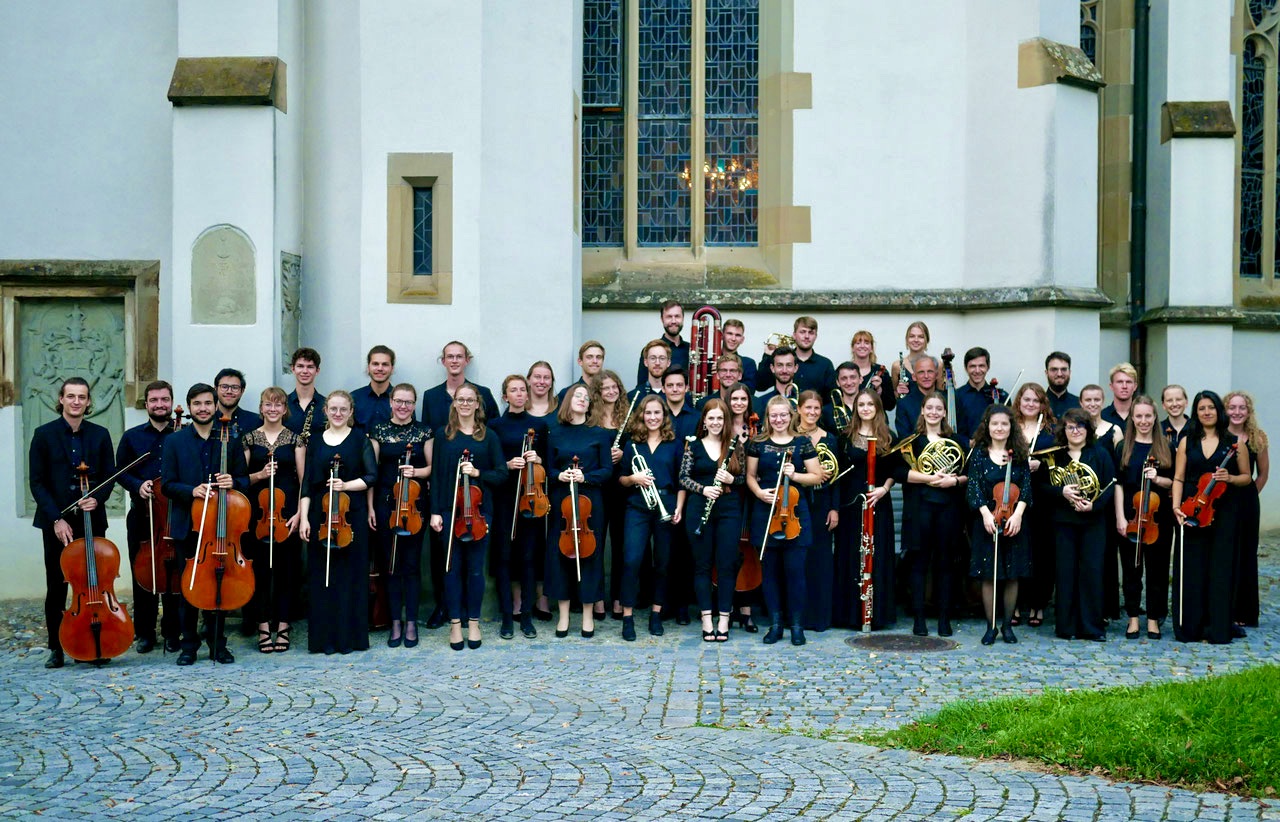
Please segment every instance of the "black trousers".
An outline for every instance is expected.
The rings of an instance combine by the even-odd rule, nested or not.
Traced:
[[[167,640],[178,641],[180,632],[179,617],[181,597],[179,593],[157,595],[139,585],[135,575],[132,582],[133,600],[133,617],[136,636],[140,639],[157,640],[156,624],[159,617],[161,636]],[[157,561],[155,575],[162,586],[169,577],[176,586],[182,575],[183,564],[176,552],[168,561]],[[129,560],[131,569],[141,549],[142,535],[135,536],[130,526],[129,547]],[[163,615],[160,617],[160,606],[163,601]]]
[[[1103,620],[1103,602],[1104,558],[1110,556],[1107,540],[1105,522],[1110,518],[1104,513],[1085,523],[1056,522],[1054,526],[1056,535],[1057,599],[1055,631],[1059,637],[1087,638],[1102,635],[1106,632]]]
[[[714,507],[701,535],[694,534],[701,521],[707,501],[703,496],[691,496],[685,510],[684,525],[690,545],[693,559],[693,586],[698,609],[703,612],[714,610],[722,614],[731,613],[738,567],[741,555],[738,547],[742,526],[742,520],[737,505],[737,499],[731,494],[727,494],[725,499]],[[712,568],[716,573],[715,599],[713,603]]]
[[[652,541],[653,605],[661,607],[666,603],[668,573],[671,555],[677,531],[683,530],[661,521],[661,514],[657,511],[628,506],[625,513],[622,585],[619,599],[620,605],[625,608],[634,608],[638,597],[642,570],[647,549]]]
[[[42,535],[46,582],[46,593],[44,607],[49,650],[61,650],[59,631],[63,614],[67,603],[68,587],[61,569],[60,561],[64,547],[55,534],[52,527],[42,529]],[[83,526],[80,519],[67,520],[71,524],[74,538],[83,537]]]
[[[1125,538],[1120,553],[1125,612],[1128,617],[1138,617],[1141,613],[1144,572],[1146,585],[1146,614],[1149,619],[1159,621],[1165,619],[1168,613],[1170,543],[1174,526],[1161,522],[1161,531],[1155,543],[1139,547]]]
[[[962,532],[963,523],[960,509],[954,504],[935,504],[922,500],[915,512],[920,519],[916,526],[921,537],[918,548],[909,551],[911,602],[914,617],[923,617],[925,612],[927,574],[932,570],[934,596],[940,618],[950,615],[954,571],[956,567],[956,536]]]
[[[180,642],[183,650],[196,651],[203,641],[207,641],[211,649],[226,647],[226,610],[205,611],[204,630],[203,636],[199,627],[200,611],[189,603],[184,597],[179,597],[179,620],[181,632]],[[188,559],[195,557],[197,548],[198,534],[194,532],[181,542],[181,554]]]

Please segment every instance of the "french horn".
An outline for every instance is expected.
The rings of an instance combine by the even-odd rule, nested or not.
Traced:
[[[922,473],[933,475],[944,473],[949,474],[957,474],[963,469],[965,454],[961,448],[954,440],[945,438],[928,442],[916,460],[916,470]]]
[[[1056,487],[1063,487],[1067,485],[1075,485],[1080,496],[1090,502],[1096,501],[1104,490],[1095,471],[1085,463],[1077,461],[1071,461],[1068,465],[1061,467],[1051,464],[1049,476],[1051,484]]]
[[[819,462],[824,471],[828,474],[830,478],[835,478],[839,473],[839,464],[836,456],[826,442],[818,442],[815,447],[817,452]]]

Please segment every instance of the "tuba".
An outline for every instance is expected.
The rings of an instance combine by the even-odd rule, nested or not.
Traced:
[[[963,468],[965,460],[965,453],[953,439],[943,438],[928,443],[921,452],[917,459],[916,470],[922,473],[934,475],[943,473],[948,474],[958,474]]]
[[[703,306],[693,313],[691,322],[689,364],[690,391],[695,405],[703,398],[719,390],[716,363],[722,352],[723,342],[721,316],[718,310],[710,306]]]

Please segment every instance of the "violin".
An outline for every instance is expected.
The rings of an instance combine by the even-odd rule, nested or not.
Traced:
[[[274,543],[285,541],[289,536],[289,530],[284,512],[286,501],[286,493],[275,485],[275,472],[270,475],[268,486],[260,491],[258,497],[258,504],[262,514],[256,526],[255,537],[260,541],[268,541],[269,551],[269,567],[273,567]],[[273,462],[276,448],[273,444],[268,450],[268,463]]]
[[[1141,545],[1152,545],[1158,538],[1158,526],[1153,516],[1160,506],[1160,495],[1151,489],[1151,481],[1146,475],[1146,469],[1155,467],[1156,459],[1149,455],[1145,463],[1139,492],[1135,493],[1132,500],[1136,518],[1127,524],[1126,535],[1130,542]]]
[[[1207,527],[1212,523],[1214,515],[1214,504],[1225,492],[1226,486],[1214,478],[1215,471],[1204,474],[1199,478],[1195,495],[1183,501],[1179,509],[1185,515],[1185,525],[1191,527]],[[1217,468],[1225,469],[1228,463],[1235,458],[1238,450],[1238,443],[1232,443]]]
[[[523,518],[540,518],[546,516],[549,511],[550,505],[547,489],[547,480],[545,468],[540,464],[526,461],[525,467],[520,470],[517,510]],[[535,429],[529,428],[524,438],[521,450],[522,455],[534,449]]]
[[[462,464],[471,462],[471,452],[465,448],[459,460],[458,469],[460,483],[455,494],[455,513],[452,524],[454,536],[461,542],[474,542],[484,539],[488,532],[488,526],[479,509],[483,499],[483,494],[478,484],[473,484],[470,475],[463,472],[461,468]]]
[[[1011,481],[1011,471],[1013,460],[1013,450],[1006,452],[1005,474],[1004,481],[995,484],[992,493],[993,504],[992,511],[996,533],[1002,533],[1008,521],[1012,516],[1020,497],[1020,487]]]
[[[184,575],[189,581],[181,587],[184,598],[197,610],[234,610],[247,604],[253,595],[255,584],[251,560],[246,559],[241,549],[240,540],[249,527],[252,509],[248,500],[240,491],[218,488],[203,499],[192,503],[192,522],[200,522],[195,556],[187,560]],[[220,430],[220,474],[226,474],[228,469],[228,452],[231,423],[230,416],[222,415]]]
[[[801,528],[796,509],[799,503],[799,491],[791,485],[790,477],[783,470],[791,461],[791,450],[785,451],[779,469],[778,480],[774,490],[774,500],[771,506],[765,542],[766,546],[770,537],[791,540],[799,536]],[[764,545],[762,545],[759,559],[763,559]]]
[[[142,541],[132,563],[134,581],[142,588],[153,594],[175,594],[179,592],[181,562],[169,533],[170,523],[171,500],[164,494],[160,476],[152,479],[152,497],[147,501],[148,539]],[[184,411],[182,406],[175,406],[170,424],[171,431],[175,432],[181,429]]]
[[[396,536],[408,537],[419,533],[424,525],[418,502],[421,494],[421,485],[417,480],[402,474],[393,486],[392,493],[396,503],[396,507],[391,516],[390,526]],[[406,449],[401,465],[402,467],[411,465],[412,453],[414,445],[410,444]]]
[[[95,662],[120,656],[128,650],[134,639],[134,625],[124,606],[117,599],[114,590],[114,582],[119,573],[120,553],[116,545],[105,537],[94,537],[90,511],[83,511],[84,537],[72,541],[62,551],[60,565],[64,578],[71,588],[71,606],[64,611],[59,630],[59,639],[64,652],[73,659],[85,662]],[[82,462],[77,468],[82,496],[89,495],[88,465]]]
[[[332,481],[338,479],[341,465],[341,456],[335,455],[332,460],[330,469],[328,490],[322,502],[323,519],[318,530],[317,539],[324,541],[326,546],[325,587],[329,586],[332,549],[335,545],[339,548],[344,548],[350,545],[353,539],[353,530],[347,519],[350,505],[350,498],[345,492],[333,490]]]
[[[564,521],[559,538],[558,547],[563,556],[575,559],[579,583],[581,580],[581,559],[592,556],[596,548],[596,538],[589,525],[592,508],[592,501],[587,497],[578,493],[576,481],[570,480],[569,495],[561,502],[561,511]],[[571,469],[577,471],[580,467],[579,459],[575,456],[572,461]]]

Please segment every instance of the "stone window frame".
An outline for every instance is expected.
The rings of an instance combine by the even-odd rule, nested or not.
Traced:
[[[792,286],[793,244],[811,242],[810,208],[793,204],[793,111],[812,107],[812,74],[793,72],[794,0],[759,0],[758,132],[757,159],[759,173],[757,209],[758,235],[755,246],[706,246],[702,190],[694,186],[690,206],[692,227],[689,245],[656,247],[638,245],[638,174],[637,170],[639,10],[637,2],[624,2],[624,119],[625,125],[623,246],[581,248],[584,285],[599,285],[615,277],[645,279],[657,272],[705,278],[706,283],[758,287]],[[693,23],[691,56],[695,88],[700,86],[705,60],[706,0],[692,0]],[[702,101],[694,94],[690,133],[690,169],[702,168],[705,147],[705,126]],[[575,225],[580,211],[581,197],[580,174],[575,171]],[[581,118],[576,108],[579,170],[581,163]]]
[[[1232,268],[1235,306],[1274,308],[1280,297],[1280,279],[1275,270],[1279,254],[1280,230],[1277,226],[1277,212],[1280,208],[1280,162],[1277,157],[1280,146],[1280,70],[1280,8],[1271,9],[1257,25],[1253,21],[1246,0],[1235,0],[1232,24],[1232,55],[1235,65],[1233,109],[1238,121],[1234,141],[1234,207]],[[1246,42],[1252,39],[1260,44],[1259,55],[1266,65],[1263,157],[1264,167],[1261,260],[1262,276],[1259,280],[1240,276],[1241,186],[1244,119],[1242,108],[1244,91],[1244,51]]]
[[[418,304],[452,304],[453,153],[387,153],[387,303]],[[431,188],[433,216],[432,235],[432,273],[414,274],[414,188]]]

